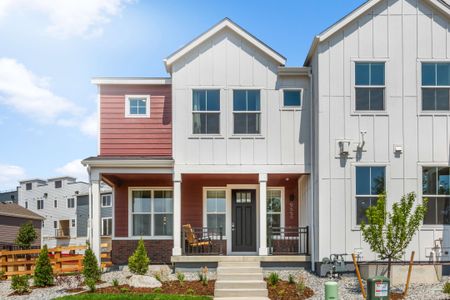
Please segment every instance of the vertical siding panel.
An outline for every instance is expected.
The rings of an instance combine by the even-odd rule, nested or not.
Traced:
[[[403,2],[403,11],[404,15],[416,15],[417,11],[418,0],[402,0]]]
[[[343,43],[341,42],[343,38],[343,33],[339,33],[334,37],[330,41],[330,76],[333,80],[330,81],[330,96],[342,96],[343,94],[343,61]]]
[[[379,117],[375,117],[374,122],[374,135],[376,138],[374,145],[374,162],[384,162],[389,161],[390,148],[389,143],[389,135],[384,133],[389,132],[389,116],[381,116]]]
[[[226,82],[227,74],[227,41],[226,37],[223,33],[218,35],[214,42],[213,66],[213,85],[220,85]]]
[[[388,11],[389,15],[398,15],[402,14],[402,7],[403,1],[401,0],[388,0]]]
[[[236,86],[239,85],[240,64],[239,60],[240,56],[240,51],[238,45],[240,45],[240,40],[236,36],[232,34],[228,34],[227,51],[227,56],[226,60],[227,64],[227,84]]]
[[[226,164],[227,160],[227,143],[225,139],[215,139],[213,142],[213,151],[214,155],[213,162],[217,164]]]
[[[373,57],[373,29],[372,14],[366,14],[362,16],[358,19],[359,27],[359,58],[366,58]]]
[[[361,116],[360,119],[360,130],[368,132],[365,135],[365,143],[364,148],[365,152],[363,152],[362,156],[362,160],[368,162],[373,162],[374,160],[374,146],[375,142],[378,142],[378,135],[377,137],[377,141],[375,141],[374,122],[374,117],[372,116]]]
[[[388,32],[388,17],[383,15],[379,15],[374,17],[373,21],[374,31],[373,43],[374,51],[374,58],[383,58],[388,57],[388,38],[387,40]]]
[[[254,50],[253,48],[249,46],[247,42],[243,40],[241,40],[241,51],[239,51],[240,59],[239,69],[240,77],[240,85],[243,86],[251,86],[253,82],[252,74],[253,72],[253,54]]]
[[[434,161],[442,162],[443,161],[448,161],[449,156],[448,155],[448,143],[447,120],[447,116],[434,116],[433,133],[433,138],[434,142],[433,145]]]
[[[404,61],[409,63],[405,63],[403,72],[404,80],[404,92],[405,96],[416,96],[417,92],[417,87],[418,83],[417,76],[417,63],[410,63],[416,61],[417,57],[417,17],[413,15],[408,15],[403,17],[403,28],[404,32],[403,37],[403,45],[404,49],[403,53]]]
[[[390,15],[389,18],[389,31],[390,59],[387,66],[386,71],[386,83],[397,83],[395,84],[388,84],[387,89],[387,95],[393,97],[398,97],[402,96],[402,77],[403,71],[402,67],[403,56],[402,49],[403,47],[402,42],[403,38],[402,33],[402,16]]]
[[[230,164],[238,164],[242,163],[240,161],[241,156],[240,153],[240,139],[230,139],[229,138],[227,150],[228,148],[227,163]]]
[[[294,142],[297,142],[292,138],[294,135],[294,127],[292,123],[292,114],[291,110],[286,112],[282,112],[280,127],[280,132],[282,144],[281,145],[281,156],[282,164],[294,164]]]
[[[417,125],[417,97],[405,97],[404,118],[405,125],[404,136],[404,153],[401,155],[404,155],[405,169],[405,174],[409,177],[417,177],[417,167],[418,155],[417,142],[418,138]]]
[[[433,35],[432,39],[433,43],[433,58],[445,58],[446,56],[446,49],[447,43],[446,39],[447,31],[447,23],[444,19],[444,18],[437,14],[433,14],[433,20],[432,24],[433,28]]]
[[[200,69],[199,72],[200,82],[199,80],[200,85],[205,86],[212,85],[214,72],[213,71],[213,56],[214,48],[210,49],[213,45],[211,40],[204,42],[203,44],[199,46],[199,65]],[[211,49],[212,51],[209,50]]]
[[[200,139],[199,142],[199,160],[200,164],[212,164],[214,160],[213,161],[214,155],[214,149],[213,144],[214,140],[212,139]]]
[[[431,17],[427,15],[423,15],[419,14],[418,17],[418,41],[420,41],[420,43],[418,43],[418,57],[421,58],[431,58],[432,56],[432,23]]]
[[[249,165],[254,163],[254,155],[253,157],[254,151],[254,140],[252,139],[247,139],[243,138],[241,141],[240,150],[241,161],[239,162],[242,164],[249,164]]]
[[[429,162],[433,161],[433,116],[420,116],[419,119],[418,129],[419,147],[419,162]]]

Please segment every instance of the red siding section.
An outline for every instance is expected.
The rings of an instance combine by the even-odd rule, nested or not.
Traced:
[[[100,156],[141,156],[172,157],[172,124],[171,109],[172,105],[171,94],[171,85],[102,85],[100,88]],[[150,95],[150,118],[125,118],[125,95]]]

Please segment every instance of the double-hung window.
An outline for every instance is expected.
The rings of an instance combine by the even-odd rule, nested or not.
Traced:
[[[108,194],[106,195],[102,195],[102,207],[110,207],[112,206],[111,195],[112,194]]]
[[[234,127],[234,134],[260,134],[261,132],[260,119],[261,115],[260,104],[260,90],[234,90],[233,97],[233,105]]]
[[[75,206],[75,199],[73,198],[67,198],[67,208],[74,208]]]
[[[132,236],[169,236],[173,234],[173,194],[171,190],[151,189],[146,190],[132,190],[131,195],[131,208],[132,230]]]
[[[135,95],[129,95],[125,97],[125,117],[134,118],[150,117],[150,97],[145,95],[141,96]]]
[[[223,229],[222,230],[222,235],[226,235],[226,194],[225,190],[206,190],[206,226],[214,232],[220,233],[219,228]]]
[[[356,177],[356,222],[359,226],[363,220],[367,224],[366,210],[371,206],[375,206],[377,204],[378,196],[379,195],[385,192],[385,167],[363,166],[357,166],[355,171]]]
[[[108,217],[110,218],[102,218],[102,236],[110,236],[112,232],[112,218]]]
[[[385,63],[356,62],[355,65],[355,111],[381,111],[385,110]]]
[[[193,102],[192,106],[193,116],[193,134],[220,134],[220,90],[193,90]]]
[[[39,199],[38,201],[37,199],[37,208],[38,210],[43,209],[44,209],[44,201],[43,199]]]
[[[450,167],[423,167],[422,172],[422,192],[423,198],[428,198],[428,208],[424,220],[424,224],[431,225],[450,225]]]
[[[450,63],[422,63],[422,111],[450,111]]]
[[[267,227],[270,228],[277,227],[281,227],[282,209],[282,190],[280,189],[270,189],[268,190],[267,191]]]

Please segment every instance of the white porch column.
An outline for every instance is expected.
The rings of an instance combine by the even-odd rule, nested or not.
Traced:
[[[100,196],[100,180],[91,180],[91,203],[92,205],[90,211],[91,212],[90,221],[92,229],[92,233],[90,239],[90,246],[94,253],[97,258],[99,265],[101,265],[101,231],[100,227],[101,219]]]
[[[266,202],[267,194],[267,174],[263,173],[259,173],[259,212],[260,210],[259,218],[260,222],[259,227],[259,255],[268,255],[267,240],[267,200]]]
[[[181,243],[181,173],[175,173],[173,179],[173,243],[172,256],[179,256],[182,254]]]

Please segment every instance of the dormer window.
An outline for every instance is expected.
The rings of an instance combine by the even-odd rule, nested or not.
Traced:
[[[146,95],[129,95],[125,96],[125,117],[130,118],[146,118],[150,117],[150,96]]]
[[[61,180],[57,180],[56,182],[55,180],[55,188],[61,188],[62,186],[62,181]]]

